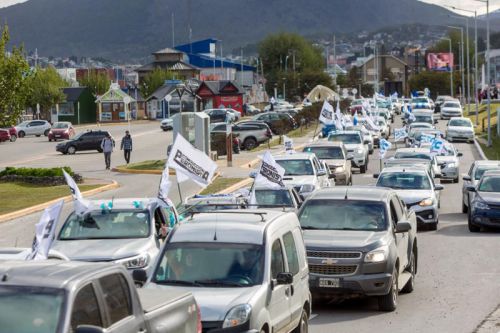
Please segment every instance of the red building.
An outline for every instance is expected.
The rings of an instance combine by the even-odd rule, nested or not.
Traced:
[[[196,93],[201,99],[201,110],[222,107],[231,108],[240,112],[243,112],[243,97],[244,91],[233,81],[203,81],[200,85]]]

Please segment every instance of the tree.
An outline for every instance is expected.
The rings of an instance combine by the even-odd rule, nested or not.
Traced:
[[[164,84],[166,80],[171,80],[174,78],[174,74],[172,72],[158,68],[156,68],[144,78],[139,87],[141,93],[146,99],[150,96],[159,88]]]
[[[111,81],[106,73],[100,73],[94,70],[90,70],[88,74],[82,77],[79,81],[79,85],[88,87],[94,96],[98,96],[102,95],[108,91],[110,87]]]
[[[33,109],[35,109],[38,103],[41,109],[41,114],[42,118],[49,119],[50,117],[50,109],[55,105],[64,101],[65,101],[65,96],[61,89],[70,85],[62,78],[52,66],[45,69],[37,67],[35,70],[33,75],[29,78],[28,83],[30,92],[25,104]]]
[[[7,52],[7,45],[10,39],[8,26],[4,24],[0,39],[0,126],[10,126],[15,124],[22,114],[29,91],[27,84],[29,78],[31,74],[29,69],[29,65],[25,59],[22,48],[13,47],[9,55]]]
[[[450,91],[450,74],[448,73],[428,71],[424,71],[411,77],[408,82],[410,91],[423,91],[426,87],[430,90],[432,98],[434,98],[438,95],[449,95]],[[458,72],[454,72],[453,78],[454,80],[454,93],[458,93],[458,89],[461,85],[461,74]]]

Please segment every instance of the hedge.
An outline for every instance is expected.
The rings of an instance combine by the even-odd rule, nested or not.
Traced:
[[[7,176],[11,176],[34,177],[63,177],[62,169],[63,169],[74,178],[75,174],[70,167],[56,168],[25,168],[5,167],[7,168],[0,172],[0,177]]]

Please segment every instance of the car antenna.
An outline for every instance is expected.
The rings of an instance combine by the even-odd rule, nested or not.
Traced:
[[[344,200],[347,200],[348,199],[348,195],[347,192],[348,194],[348,189],[346,188]]]
[[[218,214],[215,214],[215,227],[213,240],[216,241],[217,241],[217,226],[218,218]]]

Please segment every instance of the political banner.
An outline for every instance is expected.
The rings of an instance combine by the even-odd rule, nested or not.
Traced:
[[[382,160],[385,156],[388,150],[391,148],[392,144],[388,141],[387,140],[382,138],[381,140],[380,138],[379,148],[380,146],[379,151],[380,157]]]
[[[424,134],[426,133],[422,134],[420,139],[420,143],[430,143],[434,141],[435,140],[435,136],[431,134]]]
[[[292,154],[295,152],[294,148],[293,141],[292,139],[286,136],[283,136],[285,152],[288,154]]]
[[[453,53],[428,53],[427,56],[427,67],[429,70],[438,71],[443,71],[447,72],[451,71],[454,64],[454,57]]]
[[[326,125],[330,125],[334,124],[334,111],[332,106],[325,100],[319,116],[319,121]]]
[[[394,129],[394,137],[396,142],[405,138],[409,136],[408,135],[405,128]]]
[[[285,173],[285,169],[278,164],[274,159],[270,152],[266,151],[262,158],[261,166],[255,178],[255,182],[254,186],[261,186],[271,188],[281,188],[285,186],[283,182],[283,178]]]
[[[56,226],[65,200],[61,200],[53,205],[45,209],[39,221],[35,227],[35,237],[33,242],[31,251],[26,258],[26,260],[44,260],[48,258],[50,248],[55,236]]]
[[[431,155],[436,156],[434,155],[438,155],[442,153],[444,149],[444,140],[435,138],[432,142],[432,144],[430,150]]]
[[[192,146],[182,135],[178,134],[172,147],[168,161],[168,167],[176,170],[177,180],[179,182],[183,182],[190,179],[192,180],[202,187],[206,187],[210,184],[215,172],[217,168],[217,164],[213,161],[203,152]]]
[[[81,216],[87,212],[90,209],[91,203],[90,201],[84,199],[76,183],[72,177],[63,169],[62,170],[63,174],[72,194],[74,205],[75,214],[79,216]]]

